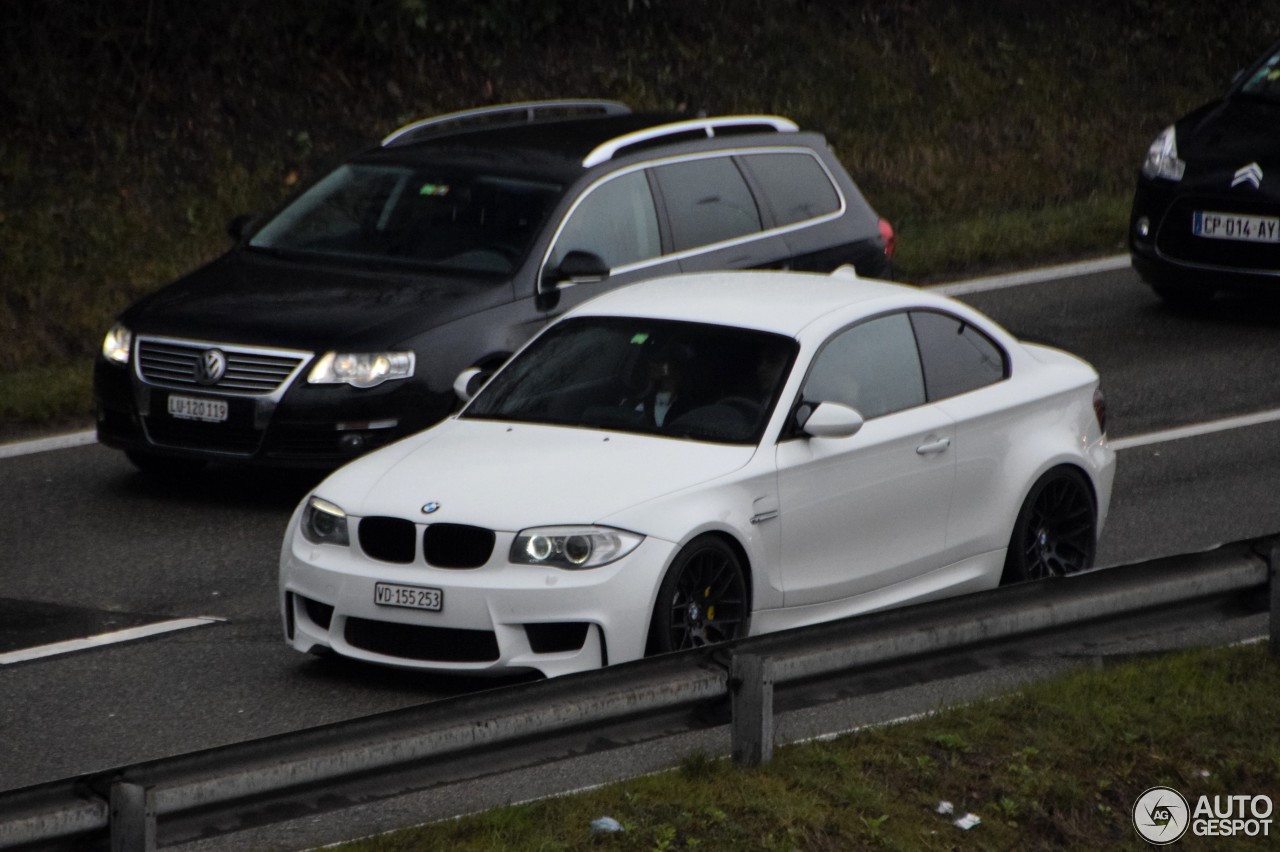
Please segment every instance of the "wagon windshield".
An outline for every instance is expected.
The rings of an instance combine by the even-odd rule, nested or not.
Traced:
[[[563,189],[559,184],[463,169],[381,163],[352,163],[341,166],[316,183],[274,217],[248,241],[251,248],[446,269],[451,271],[510,275],[527,254],[533,240]]]
[[[533,422],[652,434],[712,442],[741,444],[758,443],[776,403],[798,348],[795,340],[782,335],[740,328],[688,322],[610,317],[573,318],[550,328],[492,379],[461,415],[466,418]]]
[[[1241,88],[1240,92],[1255,98],[1264,99],[1274,103],[1280,103],[1280,50],[1277,50],[1245,81]]]

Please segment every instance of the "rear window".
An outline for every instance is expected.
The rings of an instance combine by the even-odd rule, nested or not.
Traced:
[[[840,205],[840,197],[827,172],[814,155],[804,152],[780,152],[748,155],[742,158],[748,171],[762,190],[778,226],[785,226],[838,212]]]

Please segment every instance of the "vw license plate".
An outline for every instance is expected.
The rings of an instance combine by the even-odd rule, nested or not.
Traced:
[[[1192,230],[1194,235],[1207,238],[1268,243],[1280,243],[1280,218],[1272,217],[1245,216],[1223,212],[1205,211],[1196,211],[1193,215]]]
[[[227,420],[229,407],[225,400],[174,395],[169,395],[167,409],[170,416],[181,419],[220,423]]]
[[[442,610],[443,600],[443,590],[435,588],[410,586],[384,583],[375,583],[374,600],[376,605],[418,609],[438,612]]]

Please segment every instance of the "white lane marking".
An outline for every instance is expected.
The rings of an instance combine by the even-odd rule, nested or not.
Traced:
[[[175,619],[78,639],[68,640],[6,653],[0,653],[0,666],[140,639],[184,629],[192,628],[214,623],[223,623],[225,619],[214,617],[198,617],[194,618]]]
[[[96,432],[91,430],[44,438],[6,444],[0,444],[0,459],[8,458],[56,450],[83,446],[96,443]]]
[[[928,288],[952,297],[1007,288],[1124,269],[1131,265],[1129,254],[1112,256],[1095,260],[1045,267],[1012,273],[932,286]]]
[[[1112,450],[1120,450],[1167,442],[1268,423],[1280,421],[1280,410],[1271,410],[1233,417],[1117,439],[1108,442]]]

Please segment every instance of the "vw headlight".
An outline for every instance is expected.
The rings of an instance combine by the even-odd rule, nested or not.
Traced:
[[[102,347],[102,354],[109,361],[120,364],[127,364],[130,358],[132,339],[131,331],[122,324],[116,323],[110,329],[105,336]]]
[[[412,351],[402,352],[350,353],[328,352],[315,364],[307,379],[310,384],[338,384],[345,383],[358,388],[372,388],[386,381],[408,378],[413,375],[415,367],[415,355]]]
[[[1174,181],[1180,181],[1185,173],[1186,163],[1178,157],[1175,127],[1169,126],[1151,143],[1141,170],[1143,175],[1148,178],[1162,178]]]
[[[309,498],[307,505],[301,516],[300,529],[305,539],[313,543],[322,544],[349,545],[348,521],[346,513],[338,506],[315,496]]]
[[[517,564],[546,565],[568,569],[584,569],[602,566],[622,558],[634,550],[643,540],[643,536],[622,530],[597,526],[563,526],[528,529],[516,534],[510,553],[510,561]]]

